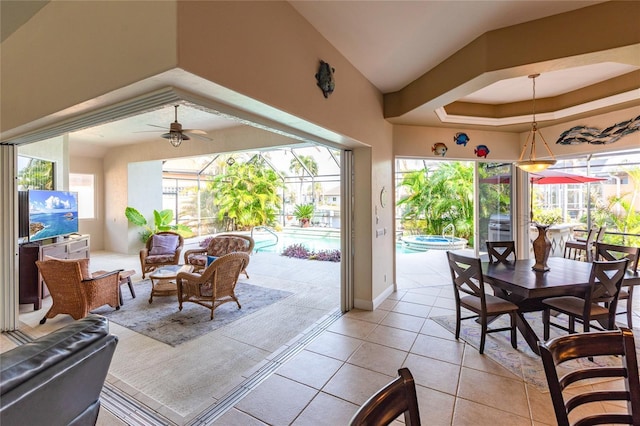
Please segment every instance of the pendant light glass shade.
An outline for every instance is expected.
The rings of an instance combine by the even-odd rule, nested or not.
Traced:
[[[557,162],[547,143],[542,135],[537,128],[537,123],[535,117],[535,78],[539,76],[539,74],[533,74],[528,76],[533,80],[533,115],[532,128],[523,147],[519,160],[515,164],[516,166],[529,173],[542,171],[553,165]],[[536,154],[536,137],[539,136],[543,143],[551,159],[543,160],[537,159]],[[530,142],[529,158],[525,159],[525,155]]]
[[[181,144],[183,140],[183,136],[181,132],[172,132],[174,131],[170,132],[169,140],[172,146],[175,147],[179,147]]]

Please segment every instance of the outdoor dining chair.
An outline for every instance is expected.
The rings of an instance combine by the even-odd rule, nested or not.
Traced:
[[[548,340],[550,336],[550,325],[571,333],[575,333],[575,323],[578,318],[583,324],[584,332],[590,331],[590,323],[595,320],[606,321],[606,328],[610,330],[615,329],[615,317],[618,298],[621,286],[627,268],[628,258],[614,261],[593,261],[588,286],[583,297],[575,296],[561,296],[542,299],[543,309],[544,340]],[[551,309],[568,316],[568,327],[556,322],[551,321]]]
[[[517,349],[516,322],[516,314],[518,306],[497,296],[486,293],[481,266],[481,262],[479,258],[468,257],[447,251],[448,260],[453,284],[456,304],[456,327],[455,338],[459,339],[462,320],[479,318],[481,327],[481,338],[479,350],[481,355],[484,350],[486,335],[489,333],[505,331],[511,331],[511,343],[513,348]],[[498,316],[507,313],[510,317],[510,327],[488,329],[488,318]],[[462,317],[462,307],[474,313],[474,315]]]
[[[547,342],[539,342],[539,347],[558,426],[568,426],[572,424],[590,425],[601,424],[619,424],[640,425],[640,384],[633,332],[626,327],[618,330],[565,335],[557,337]],[[577,368],[565,368],[564,363],[580,359],[593,359],[600,356],[615,356],[615,365],[603,367],[588,361],[588,367]],[[602,386],[592,387],[593,379],[617,379],[613,389],[606,389]],[[615,411],[610,409],[615,406]]]
[[[408,368],[402,368],[398,370],[399,376],[369,398],[358,410],[352,418],[350,422],[350,426],[385,426],[391,423],[403,413],[405,426],[420,426],[420,418],[415,383],[412,374]]]
[[[508,263],[517,260],[517,257],[515,249],[515,241],[487,241],[486,243],[489,260],[490,263]]]
[[[582,260],[590,263],[593,259],[593,247],[597,232],[595,228],[591,228],[588,232],[586,239],[573,239],[565,242],[563,257],[575,260]]]
[[[625,258],[629,260],[628,266],[628,270],[635,273],[637,272],[638,265],[640,258],[640,247],[634,247],[600,243],[596,243],[596,257],[600,260],[615,260]],[[627,326],[633,330],[632,317],[633,319],[633,311],[632,307],[633,303],[633,298],[634,286],[623,286],[620,291],[618,298],[618,300],[626,300],[626,311],[617,311],[615,315],[627,314]]]

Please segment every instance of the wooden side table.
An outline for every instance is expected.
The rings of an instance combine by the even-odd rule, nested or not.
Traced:
[[[189,273],[193,271],[193,265],[172,265],[170,266],[165,266],[155,270],[149,276],[152,288],[150,294],[149,303],[152,303],[154,296],[168,296],[177,295],[177,289],[176,278],[178,273],[183,272]]]

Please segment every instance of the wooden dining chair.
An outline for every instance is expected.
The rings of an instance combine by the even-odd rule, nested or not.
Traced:
[[[391,423],[403,413],[405,426],[420,426],[420,418],[415,383],[412,374],[408,368],[402,368],[398,370],[399,376],[369,398],[358,410],[352,418],[350,422],[350,426],[385,426]]]
[[[628,259],[629,261],[627,269],[633,273],[637,273],[639,260],[640,260],[640,247],[634,247],[600,243],[596,243],[596,258],[599,260],[614,260],[624,258]],[[626,311],[617,311],[615,315],[626,314],[627,316],[627,326],[633,330],[632,317],[633,319],[633,296],[634,286],[625,286],[623,285],[619,294],[618,300],[626,300]]]
[[[483,353],[487,333],[506,331],[511,330],[511,343],[513,348],[517,348],[516,323],[516,314],[518,306],[497,296],[485,293],[485,285],[479,258],[468,257],[447,251],[448,260],[453,284],[456,304],[456,327],[455,338],[459,339],[462,320],[479,318],[481,326],[481,338],[479,352]],[[507,313],[510,317],[510,327],[488,329],[488,318],[498,316]],[[472,311],[474,315],[462,317],[462,308]]]
[[[517,260],[517,257],[515,249],[515,241],[487,241],[486,243],[489,260],[490,263],[508,263]]]
[[[576,260],[582,260],[590,263],[593,259],[593,247],[597,232],[595,228],[591,228],[588,232],[586,239],[577,239],[569,240],[565,242],[563,257],[566,258]]]
[[[578,318],[583,324],[584,332],[588,332],[590,328],[590,322],[596,320],[606,322],[606,328],[610,330],[615,329],[615,317],[618,298],[621,286],[627,268],[628,258],[614,261],[593,261],[589,281],[589,286],[585,290],[584,297],[574,296],[561,296],[543,299],[542,303],[544,307],[543,315],[544,339],[549,340],[550,325],[571,333],[575,333],[575,323]],[[568,328],[561,324],[552,322],[550,313],[551,309],[568,316]]]
[[[558,426],[568,426],[572,424],[590,425],[601,424],[619,424],[640,425],[640,384],[633,332],[626,327],[618,330],[565,335],[557,337],[547,342],[539,342],[539,347]],[[578,369],[573,368],[563,369],[563,363],[578,359],[591,359],[598,356],[617,356],[617,365],[601,367],[590,363],[589,367]],[[616,383],[624,381],[624,386],[617,386],[611,390],[603,390],[601,386],[597,387],[588,386],[597,378],[618,379]],[[626,401],[626,413],[617,412],[623,409],[621,401]],[[605,402],[610,407],[616,407],[616,411],[605,409]],[[589,418],[578,418],[581,414]],[[568,392],[563,392],[570,387]]]

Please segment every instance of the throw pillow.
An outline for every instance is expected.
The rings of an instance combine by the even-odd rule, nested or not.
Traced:
[[[207,256],[207,261],[206,265],[207,267],[211,265],[218,257],[214,256]]]
[[[79,264],[81,273],[81,277],[83,280],[92,278],[92,275],[89,270],[89,263],[90,259],[86,258],[78,259],[61,259],[50,256],[45,256],[44,259],[46,261],[53,260],[63,262],[71,262]]]
[[[179,238],[178,235],[170,234],[157,234],[152,236],[152,246],[150,251],[150,255],[173,255],[178,245]]]

